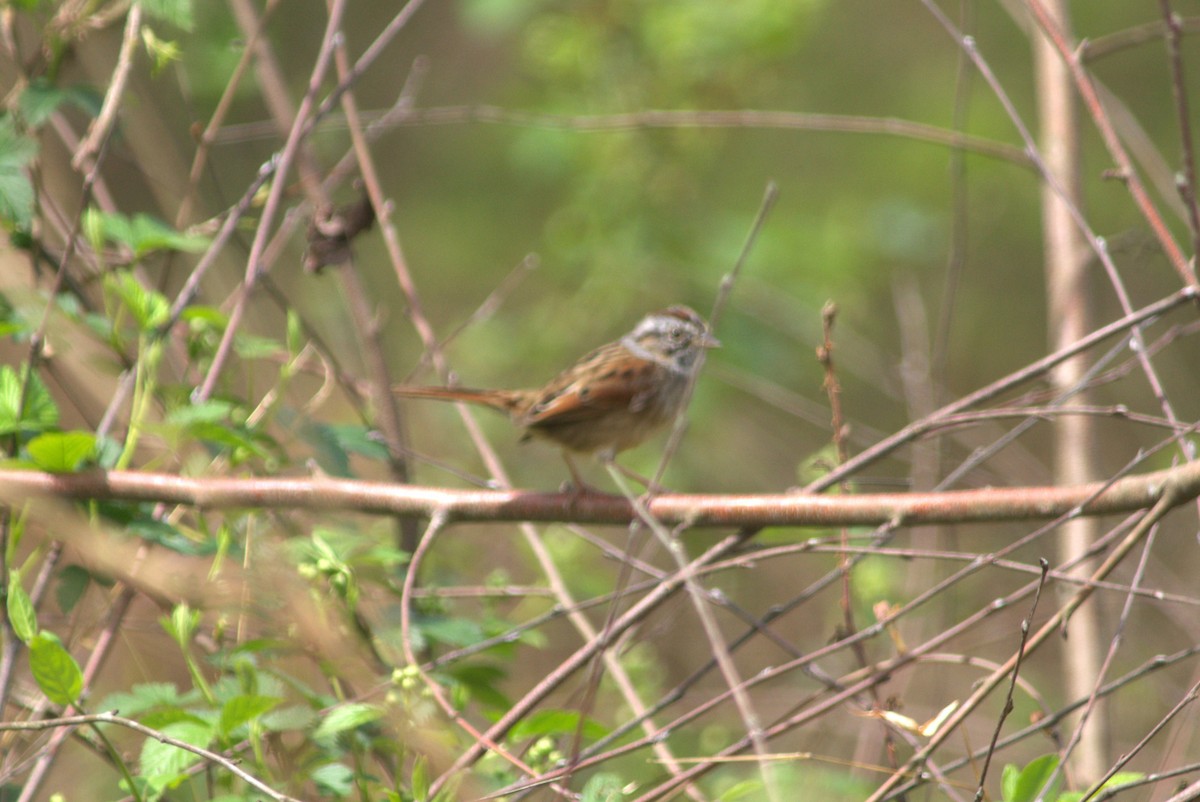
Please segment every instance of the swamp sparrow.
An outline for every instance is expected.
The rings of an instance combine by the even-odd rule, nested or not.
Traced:
[[[514,423],[526,431],[522,440],[537,436],[560,445],[577,488],[585,488],[567,452],[591,453],[607,461],[619,452],[640,444],[658,429],[673,420],[683,408],[703,350],[720,346],[702,317],[686,306],[674,306],[645,316],[630,333],[589,353],[538,389],[487,390],[446,387],[398,386],[392,390],[401,397],[459,401],[489,407],[508,414]]]

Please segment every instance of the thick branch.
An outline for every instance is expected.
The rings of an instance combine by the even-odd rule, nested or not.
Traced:
[[[33,496],[81,500],[125,500],[181,504],[204,508],[272,508],[328,510],[338,509],[403,516],[429,517],[438,512],[452,521],[561,521],[602,524],[628,524],[635,515],[627,499],[619,496],[521,491],[464,490],[318,477],[292,478],[188,478],[167,474],[115,471],[59,475],[17,470],[0,470],[0,503],[19,504]],[[772,494],[750,495],[666,494],[648,500],[649,513],[664,524],[700,527],[733,526],[841,526],[999,521],[1052,518],[1076,512],[1083,515],[1118,514],[1151,507],[1169,486],[1179,500],[1200,497],[1200,461],[1173,468],[1105,483],[1091,483],[1067,487],[1021,487],[962,490],[932,493],[837,495]]]

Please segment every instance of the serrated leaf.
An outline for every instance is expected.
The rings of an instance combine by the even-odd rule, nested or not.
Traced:
[[[72,431],[74,432],[51,432],[37,436],[26,445],[26,453],[38,468],[51,473],[69,473],[78,470],[81,464],[92,459],[96,452],[96,436],[86,432]]]
[[[40,689],[55,704],[66,706],[78,700],[82,687],[82,673],[76,661],[62,645],[58,638],[47,632],[39,632],[29,643],[30,653],[29,660],[31,672]]]
[[[311,778],[320,790],[327,794],[340,797],[347,796],[353,789],[354,773],[347,767],[338,763],[331,763],[319,767],[312,771]]]
[[[147,711],[165,707],[173,707],[183,702],[176,686],[172,683],[161,682],[157,683],[142,683],[134,685],[129,691],[115,692],[104,697],[97,706],[98,711],[116,711],[126,717],[137,718]]]
[[[141,775],[149,782],[152,788],[159,790],[176,787],[187,778],[187,769],[201,760],[200,756],[188,750],[158,741],[148,737],[143,746],[139,761]],[[163,734],[193,746],[208,747],[213,737],[213,731],[210,725],[193,721],[184,721],[165,726],[160,730]]]
[[[157,292],[143,287],[131,273],[122,271],[112,274],[105,282],[117,296],[135,319],[141,331],[152,331],[165,323],[169,314],[169,304],[164,296]]]
[[[240,695],[227,700],[222,707],[219,725],[219,731],[221,735],[228,736],[237,728],[249,722],[262,716],[279,705],[283,700],[278,697],[255,695]]]
[[[31,377],[22,407],[22,378],[26,371],[23,367],[20,375],[10,366],[0,366],[0,435],[15,433],[21,431],[43,431],[57,425],[59,417],[58,409],[44,384],[36,374]]]
[[[317,716],[312,709],[299,705],[294,705],[285,708],[274,710],[262,717],[263,726],[268,730],[273,732],[300,731],[308,729]]]
[[[136,260],[152,252],[162,250],[197,252],[208,248],[209,238],[178,231],[159,219],[143,213],[129,217],[119,213],[109,213],[89,209],[84,219],[84,231],[95,248],[100,240],[122,245],[131,250]]]
[[[382,716],[382,711],[374,705],[362,703],[351,703],[334,708],[324,718],[313,734],[314,739],[331,740],[341,733],[375,721]]]
[[[38,629],[37,624],[36,611],[31,599],[21,584],[19,571],[12,570],[8,578],[7,611],[8,619],[15,635],[23,642],[28,644],[37,634]]]
[[[61,106],[69,104],[82,109],[90,116],[98,114],[102,101],[100,95],[90,87],[79,85],[60,87],[55,85],[45,78],[37,78],[30,82],[18,100],[18,108],[23,119],[30,128],[38,128]]]
[[[139,258],[153,251],[162,250],[169,250],[185,252],[200,252],[209,246],[209,238],[185,233],[176,230],[155,217],[144,214],[137,214],[132,218],[131,227],[135,256]]]

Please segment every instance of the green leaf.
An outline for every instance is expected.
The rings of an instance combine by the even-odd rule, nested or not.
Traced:
[[[340,797],[348,796],[353,789],[354,775],[349,768],[339,763],[330,763],[312,770],[311,779],[324,794]]]
[[[36,155],[38,150],[36,142],[20,134],[10,117],[0,117],[0,221],[20,229],[28,229],[31,224],[33,207],[33,189],[25,170]]]
[[[181,554],[196,556],[207,556],[216,552],[216,544],[214,539],[197,541],[167,522],[144,517],[130,521],[127,529],[128,533]]]
[[[219,725],[219,731],[222,736],[229,736],[235,729],[261,716],[278,706],[283,700],[278,697],[255,695],[238,695],[226,701],[222,707]]]
[[[584,787],[581,797],[581,802],[615,802],[627,796],[623,790],[625,784],[618,775],[602,772],[591,777]]]
[[[134,718],[139,717],[147,711],[176,706],[184,702],[175,684],[163,682],[157,683],[142,683],[134,685],[128,692],[115,692],[103,698],[96,708],[105,711],[116,711],[124,716]]]
[[[36,374],[31,377],[24,401],[21,407],[22,381],[27,369],[23,367],[19,375],[11,366],[0,366],[0,435],[15,433],[21,431],[43,431],[57,425],[59,417],[58,409],[44,384]]]
[[[763,791],[763,782],[756,779],[750,779],[736,783],[724,791],[716,798],[718,802],[735,802],[738,800],[749,798],[761,798]]]
[[[429,793],[428,762],[424,755],[418,755],[415,759],[411,777],[411,790],[413,798],[417,802],[424,802],[428,799]]]
[[[29,661],[32,674],[42,692],[55,704],[66,706],[78,700],[82,687],[82,673],[75,660],[54,635],[43,631],[37,634],[29,643],[30,651]]]
[[[194,17],[192,0],[141,0],[141,4],[148,16],[167,22],[189,32],[193,30],[194,24]]]
[[[284,347],[277,339],[243,334],[237,334],[234,339],[234,348],[238,356],[244,359],[262,359],[283,355]]]
[[[1005,766],[1002,776],[1002,789],[1004,802],[1033,802],[1043,790],[1060,763],[1056,754],[1048,754],[1035,759],[1022,768],[1009,764]],[[1053,793],[1046,796],[1053,797]]]
[[[151,252],[162,250],[189,252],[203,251],[209,244],[209,238],[180,232],[155,217],[142,213],[130,217],[117,213],[100,212],[90,209],[85,221],[88,234],[94,245],[96,238],[128,247],[133,253],[135,259],[140,259]]]
[[[574,734],[579,726],[580,720],[580,712],[571,710],[556,710],[552,709],[539,711],[523,720],[513,727],[508,737],[514,741],[521,741],[541,736]],[[583,731],[584,737],[594,740],[605,736],[608,731],[602,724],[590,718],[585,720]]]
[[[352,703],[337,707],[330,711],[321,722],[313,734],[313,739],[330,742],[341,733],[375,721],[382,716],[382,711],[376,706],[363,703]]]
[[[265,729],[274,732],[294,732],[309,729],[316,716],[312,709],[301,705],[294,705],[288,707],[274,710],[262,717],[262,723]]]
[[[164,629],[182,648],[186,649],[199,625],[201,614],[199,610],[192,610],[188,604],[178,604],[172,611],[171,615],[162,617],[160,622]]]
[[[86,591],[91,582],[91,575],[86,569],[76,565],[68,565],[58,573],[56,587],[56,599],[59,609],[65,614],[70,613]]]
[[[313,449],[318,465],[328,474],[339,477],[351,477],[350,454],[356,453],[373,460],[383,462],[388,459],[387,449],[370,428],[354,424],[336,425],[302,422],[298,422],[299,436]]]
[[[140,330],[146,332],[152,331],[166,323],[169,315],[169,304],[163,295],[143,287],[133,275],[126,271],[119,271],[106,278],[106,285],[109,290],[115,293],[137,322]]]
[[[149,738],[143,744],[139,762],[141,774],[156,791],[176,787],[188,777],[186,770],[202,758],[193,752]],[[163,734],[193,746],[206,747],[212,742],[213,732],[211,725],[194,721],[182,721],[160,728]]]
[[[81,464],[92,459],[96,453],[96,437],[90,433],[77,431],[73,432],[53,432],[40,435],[31,440],[26,446],[26,452],[35,465],[45,471],[53,473],[70,473],[78,470]]]
[[[38,633],[36,611],[31,599],[21,585],[20,575],[18,571],[12,570],[8,578],[7,607],[7,615],[15,635],[23,642],[28,644]]]
[[[68,104],[81,108],[90,116],[98,114],[102,104],[102,97],[92,87],[78,86],[58,87],[45,78],[37,78],[32,81],[21,94],[18,103],[20,114],[27,125],[32,128],[40,127],[60,106]]]

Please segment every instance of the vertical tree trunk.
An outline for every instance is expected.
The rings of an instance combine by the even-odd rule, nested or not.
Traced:
[[[1066,193],[1065,200],[1048,185],[1042,191],[1049,344],[1054,351],[1078,340],[1091,330],[1091,301],[1086,272],[1089,262],[1083,237],[1071,215],[1069,204],[1080,205],[1077,110],[1069,67],[1036,26],[1032,26],[1039,108],[1040,146],[1048,167]],[[1071,619],[1063,660],[1069,697],[1087,697],[1094,687],[1102,658],[1101,632],[1095,598]],[[1086,416],[1065,416],[1055,423],[1053,471],[1059,484],[1075,484],[1095,478],[1091,452],[1095,442],[1092,419]],[[1088,782],[1101,776],[1108,764],[1105,734],[1107,730],[1102,702],[1092,709],[1078,746],[1074,767],[1077,781]],[[1064,525],[1060,560],[1074,559],[1085,551],[1096,536],[1095,522],[1078,518]],[[1082,358],[1065,362],[1051,377],[1056,393],[1066,392],[1080,381],[1087,366]],[[1070,29],[1066,0],[1043,0],[1044,5],[1065,32]],[[1091,572],[1086,563],[1076,570],[1080,576]],[[1076,403],[1086,403],[1082,394],[1075,396]]]

